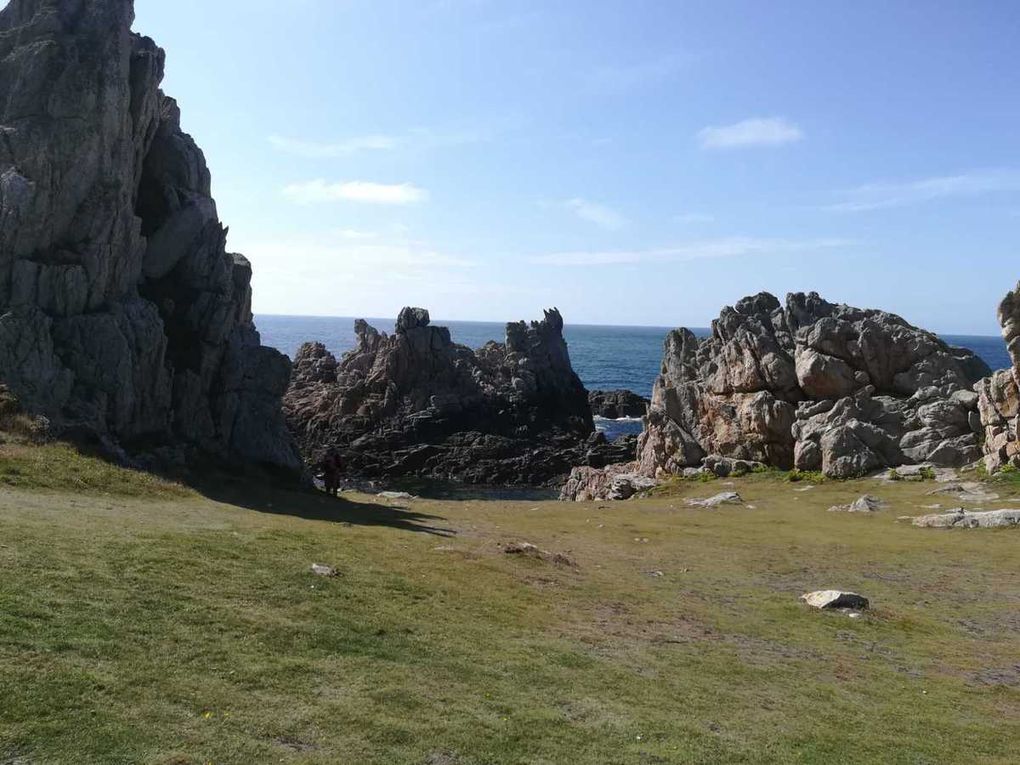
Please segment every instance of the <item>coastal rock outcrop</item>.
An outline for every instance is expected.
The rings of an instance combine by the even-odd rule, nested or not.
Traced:
[[[284,405],[288,422],[305,455],[313,461],[330,450],[338,451],[349,474],[370,477],[414,476],[476,483],[540,485],[566,475],[574,464],[604,465],[614,459],[613,449],[594,428],[587,392],[573,369],[562,333],[563,319],[557,310],[546,311],[542,321],[507,323],[504,343],[491,342],[476,351],[453,342],[447,328],[432,325],[427,310],[407,307],[399,315],[393,334],[381,333],[360,319],[355,325],[358,345],[338,360],[320,344],[307,343],[299,350]]]
[[[975,386],[979,399],[979,409],[981,425],[984,429],[984,465],[989,472],[995,472],[1006,466],[1020,467],[1020,439],[1017,432],[1020,427],[1020,352],[1020,284],[1016,289],[1008,293],[998,307],[998,318],[1012,364],[1010,369],[997,371]]]
[[[589,392],[589,402],[593,415],[609,419],[633,418],[645,416],[649,400],[631,391],[622,389],[609,391],[595,390]]]
[[[924,461],[954,467],[980,458],[978,397],[970,388],[990,371],[970,350],[956,348],[891,313],[828,303],[815,293],[789,294],[785,306],[769,293],[759,293],[724,309],[712,327],[712,336],[701,341],[688,329],[677,329],[667,336],[662,367],[639,443],[640,470],[647,476],[677,475],[715,455],[789,469],[820,471],[831,477],[846,478],[897,465]]]
[[[46,416],[56,429],[132,446],[184,445],[225,458],[296,469],[301,463],[282,419],[280,400],[289,379],[289,362],[282,354],[261,345],[251,315],[250,264],[241,256],[226,252],[226,235],[210,193],[210,176],[202,152],[180,127],[178,106],[160,90],[165,54],[151,39],[132,33],[132,0],[12,0],[0,13],[0,377],[28,410]]]

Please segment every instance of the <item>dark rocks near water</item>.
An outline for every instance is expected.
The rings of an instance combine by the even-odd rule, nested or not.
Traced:
[[[649,400],[629,390],[614,390],[608,391],[596,390],[589,392],[589,402],[593,415],[609,419],[617,419],[643,417],[646,412]]]
[[[821,471],[829,477],[846,478],[905,463],[923,462],[953,466],[974,462],[981,454],[977,395],[970,389],[990,370],[969,350],[951,347],[931,333],[913,326],[894,314],[829,303],[814,293],[788,295],[785,306],[769,293],[759,293],[723,310],[708,339],[700,340],[686,328],[672,331],[666,339],[662,371],[656,382],[639,449],[640,471],[649,476],[680,474],[712,455],[763,463],[777,468]]]
[[[282,353],[262,347],[251,317],[250,265],[242,256],[226,252],[226,235],[210,193],[210,176],[202,152],[180,126],[177,104],[160,90],[165,54],[152,40],[132,33],[132,0],[12,0],[0,14],[0,377],[28,411],[47,417],[56,431],[87,436],[141,450],[188,449],[227,459],[297,470],[301,462],[283,423],[279,402],[289,380],[290,364]]]
[[[546,311],[542,321],[507,323],[504,343],[491,342],[476,351],[453,342],[447,328],[432,325],[425,309],[405,308],[398,317],[393,334],[381,333],[360,319],[355,326],[358,344],[339,361],[320,344],[306,343],[299,351],[284,405],[288,422],[306,457],[314,461],[330,450],[338,451],[349,474],[367,477],[415,477],[501,485],[542,485],[561,478],[576,464],[604,465],[618,458],[632,459],[633,451],[623,455],[594,428],[587,392],[573,369],[562,333],[563,319],[557,310]]]

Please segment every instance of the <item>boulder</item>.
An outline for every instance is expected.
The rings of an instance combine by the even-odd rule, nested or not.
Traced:
[[[913,525],[928,528],[1008,528],[1020,526],[1020,510],[1014,509],[1007,509],[988,511],[968,512],[961,507],[947,512],[920,516],[913,519]]]
[[[144,445],[153,455],[181,448],[226,460],[299,470],[300,459],[284,424],[280,401],[289,376],[289,362],[283,355],[261,346],[251,313],[250,266],[243,257],[226,252],[226,235],[210,193],[210,176],[201,150],[181,128],[178,105],[160,90],[165,54],[151,39],[130,32],[134,16],[132,0],[12,0],[0,13],[0,289],[0,377],[31,412],[48,417],[55,431],[87,436],[107,444]]]
[[[593,415],[609,419],[614,419],[644,417],[650,400],[627,390],[615,390],[607,391],[595,390],[589,392],[589,402]]]
[[[759,463],[783,469],[818,470],[833,478],[848,478],[902,464],[925,461],[952,467],[973,462],[982,452],[975,427],[979,402],[970,388],[989,370],[972,352],[953,347],[891,313],[829,303],[814,293],[788,294],[785,305],[769,293],[759,293],[722,310],[709,337],[701,341],[688,329],[673,330],[666,338],[663,362],[639,442],[641,471],[648,476],[678,475],[688,468],[699,466],[707,455]]]
[[[829,508],[829,512],[863,512],[868,513],[877,511],[881,509],[884,503],[878,498],[871,495],[863,495],[849,504],[833,506]]]

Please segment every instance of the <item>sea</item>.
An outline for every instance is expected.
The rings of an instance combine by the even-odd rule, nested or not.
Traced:
[[[664,338],[671,328],[638,326],[567,325],[563,329],[573,366],[588,390],[626,389],[650,398],[654,381],[660,370]],[[293,358],[301,344],[308,341],[321,342],[338,357],[355,345],[354,318],[337,317],[258,315],[255,320],[264,345],[273,347]],[[434,319],[432,323],[448,327],[455,342],[474,348],[482,347],[487,341],[504,341],[505,322],[448,321]],[[953,345],[969,348],[986,361],[993,370],[1011,366],[1003,339],[997,336],[941,335],[942,339]],[[597,419],[596,425],[611,439],[623,434],[640,432],[640,420],[608,421]],[[394,319],[365,319],[380,331],[393,332]],[[691,328],[696,335],[704,337],[710,334],[709,328]]]

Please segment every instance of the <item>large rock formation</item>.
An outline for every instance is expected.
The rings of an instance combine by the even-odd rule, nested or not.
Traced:
[[[971,351],[951,346],[893,314],[828,303],[814,293],[788,295],[785,307],[773,296],[762,292],[723,310],[708,339],[700,340],[687,329],[674,330],[666,339],[663,364],[639,446],[640,470],[646,475],[679,474],[711,454],[758,462],[784,469],[819,470],[832,477],[858,476],[880,468],[923,461],[941,465],[962,465],[980,457],[977,397],[970,388],[990,371]]]
[[[558,310],[547,311],[541,322],[507,324],[505,344],[491,342],[476,351],[452,342],[448,328],[431,325],[427,310],[406,307],[399,316],[393,335],[381,333],[360,319],[354,326],[359,344],[339,361],[320,344],[306,343],[299,351],[285,405],[288,422],[306,456],[315,461],[330,449],[339,452],[349,474],[371,477],[414,476],[496,484],[542,484],[566,474],[575,463],[604,464],[611,458],[611,448],[595,433],[586,391],[571,366]]]
[[[159,90],[165,55],[152,40],[132,33],[132,0],[12,0],[0,13],[0,377],[29,410],[47,416],[55,426],[130,445],[184,444],[225,457],[296,469],[301,463],[282,421],[280,403],[290,372],[287,357],[261,346],[251,315],[250,266],[242,256],[227,253],[203,154],[180,126],[177,104]]]
[[[1017,436],[1020,425],[1020,343],[1020,284],[1016,289],[1008,293],[998,307],[998,318],[1012,363],[1011,369],[998,371],[978,384],[975,388],[978,392],[981,423],[984,428],[984,464],[989,472],[994,472],[1005,466],[1020,467],[1020,441]]]

